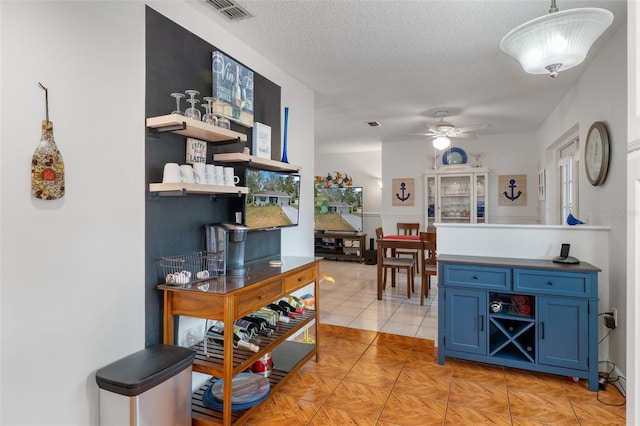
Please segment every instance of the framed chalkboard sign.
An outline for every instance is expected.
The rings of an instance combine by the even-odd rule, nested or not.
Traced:
[[[212,53],[212,66],[213,96],[215,100],[216,109],[216,113],[221,115],[237,123],[247,127],[252,127],[254,119],[253,99],[254,83],[254,72],[218,50]]]

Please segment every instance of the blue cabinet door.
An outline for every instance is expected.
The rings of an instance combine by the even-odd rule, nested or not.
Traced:
[[[577,369],[586,370],[588,366],[589,335],[588,330],[588,304],[587,300],[547,297],[539,296],[538,301],[538,319],[539,363],[547,365]]]
[[[445,292],[445,339],[444,343],[447,350],[451,350],[483,355],[487,355],[487,322],[488,304],[486,291],[455,288],[447,288]]]

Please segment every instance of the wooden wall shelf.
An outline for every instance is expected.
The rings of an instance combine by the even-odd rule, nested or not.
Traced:
[[[243,195],[248,193],[248,187],[215,185],[188,183],[178,183],[153,183],[149,184],[149,192],[161,195],[170,195],[179,196],[187,194],[234,194]]]
[[[277,171],[294,172],[300,172],[302,167],[278,161],[258,157],[247,154],[239,153],[221,153],[219,154],[214,154],[213,160],[216,161],[231,163],[247,163],[250,165],[254,165],[261,169]]]
[[[210,142],[227,142],[235,140],[239,142],[247,142],[247,135],[245,134],[229,130],[177,114],[169,114],[169,115],[150,117],[146,119],[146,126],[158,132],[170,132]]]

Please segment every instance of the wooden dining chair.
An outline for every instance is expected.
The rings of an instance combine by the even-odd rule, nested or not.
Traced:
[[[397,231],[398,235],[411,235],[418,236],[420,231],[420,223],[397,223]],[[403,249],[397,249],[395,252],[397,256],[407,255],[412,256],[416,265],[416,271],[420,273],[419,250]]]
[[[420,296],[420,305],[424,305],[424,297],[428,295],[432,276],[437,276],[437,264],[436,259],[437,255],[436,234],[435,232],[420,232],[420,237],[422,245],[421,248],[421,264],[422,270]]]
[[[391,270],[392,287],[395,287],[396,270],[406,270],[407,280],[407,294],[410,299],[413,290],[415,291],[414,277],[415,273],[415,261],[411,258],[392,256],[388,254],[386,249],[381,251],[383,274],[383,289],[386,289],[387,275],[387,270]],[[376,235],[377,239],[382,239],[384,236],[382,227],[376,229]],[[381,250],[380,246],[377,250]]]

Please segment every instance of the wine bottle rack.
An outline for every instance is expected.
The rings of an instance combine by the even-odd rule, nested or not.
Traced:
[[[499,312],[491,312],[489,316],[490,335],[489,340],[489,352],[490,356],[498,357],[522,361],[535,362],[535,344],[536,340],[535,331],[535,298],[529,297],[531,305],[529,315],[512,314],[510,299],[515,295],[510,294],[490,293],[490,300],[502,300],[502,310]]]
[[[316,318],[316,311],[305,311],[305,314],[298,314],[298,319],[292,319],[287,323],[279,322],[277,328],[271,336],[267,336],[257,335],[248,341],[260,347],[261,351],[257,353],[241,348],[234,348],[233,353],[233,376],[247,369],[264,355],[264,352],[271,352],[273,348],[296,332],[296,331]],[[207,343],[207,354],[205,354],[203,341],[202,341],[191,347],[196,353],[193,369],[195,371],[219,377],[223,375],[223,369],[224,347],[213,343]]]

